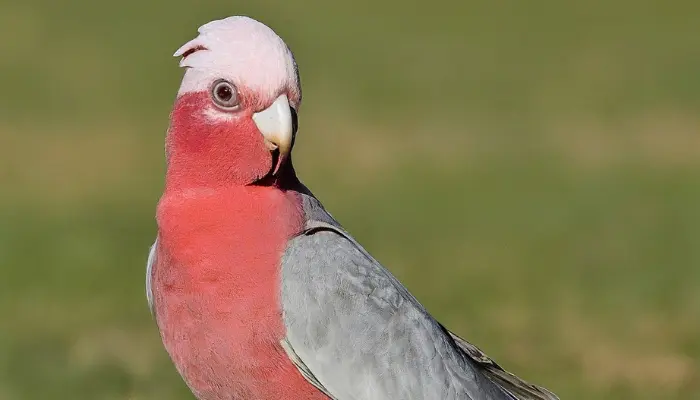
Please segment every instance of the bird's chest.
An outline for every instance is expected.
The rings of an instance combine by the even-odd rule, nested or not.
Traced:
[[[279,286],[276,276],[268,273],[253,280],[240,272],[242,268],[261,261],[249,259],[233,251],[228,264],[221,264],[221,268],[215,268],[206,262],[181,265],[168,254],[167,245],[159,243],[152,278],[155,314],[164,345],[178,370],[195,394],[202,400],[237,399],[263,399],[261,383],[267,380],[267,374],[277,373],[280,366],[284,365],[283,353],[278,343],[284,335],[281,313],[276,293]],[[233,273],[227,268],[238,269],[238,273]]]
[[[262,218],[252,221],[237,213],[210,215],[213,207],[200,204],[200,211],[193,220],[190,207],[181,205],[168,209],[166,221],[159,220],[159,238],[151,279],[156,320],[166,349],[183,378],[200,400],[246,399],[280,399],[292,388],[299,387],[305,390],[306,383],[289,360],[279,344],[285,334],[281,312],[279,263],[286,243],[280,232],[280,220]]]

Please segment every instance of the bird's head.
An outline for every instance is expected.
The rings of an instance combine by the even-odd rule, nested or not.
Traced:
[[[297,111],[301,102],[301,91],[297,66],[292,53],[282,39],[269,27],[249,17],[236,16],[210,22],[199,28],[199,36],[185,44],[174,53],[181,58],[180,66],[186,69],[175,103],[166,140],[166,154],[168,161],[167,183],[183,188],[214,187],[229,185],[249,185],[279,175],[290,162],[290,154],[297,128]]]

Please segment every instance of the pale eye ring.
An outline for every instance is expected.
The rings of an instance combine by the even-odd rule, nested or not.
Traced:
[[[225,109],[235,109],[239,104],[239,97],[235,85],[223,79],[219,79],[213,83],[211,91],[211,97],[214,103],[218,106]]]

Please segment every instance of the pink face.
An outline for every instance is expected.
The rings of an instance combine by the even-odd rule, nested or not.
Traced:
[[[199,29],[200,35],[177,51],[175,56],[182,56],[181,66],[186,70],[171,116],[171,121],[166,140],[166,150],[168,162],[167,185],[185,188],[208,187],[251,184],[273,173],[288,158],[296,123],[296,111],[300,104],[301,97],[296,66],[292,54],[282,40],[267,26],[246,17],[233,17],[209,23]]]

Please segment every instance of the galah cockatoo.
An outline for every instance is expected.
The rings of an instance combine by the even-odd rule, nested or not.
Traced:
[[[157,208],[158,235],[147,260],[147,296],[166,350],[189,388],[199,400],[289,400],[556,399],[555,395],[505,371],[475,347],[438,323],[399,281],[346,232],[296,176],[291,159],[302,95],[297,65],[289,48],[273,30],[252,18],[236,16],[208,23],[198,29],[199,35],[175,52],[185,72],[175,103],[166,140],[167,170],[164,191]]]

